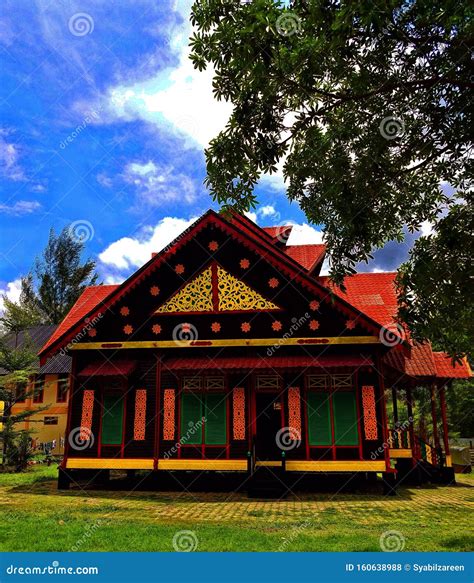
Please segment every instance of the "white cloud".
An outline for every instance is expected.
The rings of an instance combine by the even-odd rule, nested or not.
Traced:
[[[124,173],[122,177],[126,182],[134,187],[137,192],[140,208],[144,202],[151,206],[158,206],[163,203],[171,201],[177,201],[191,203],[196,199],[197,191],[194,181],[186,175],[181,173],[177,173],[172,166],[164,166],[156,164],[150,160],[146,162],[131,162],[126,165]]]
[[[212,91],[212,82],[214,71],[210,68],[201,72],[195,70],[189,58],[188,40],[191,32],[191,27],[189,21],[191,2],[177,2],[174,7],[183,15],[184,22],[170,31],[171,47],[177,54],[179,61],[178,67],[160,71],[154,76],[148,79],[131,85],[123,84],[110,89],[107,96],[109,110],[112,117],[127,120],[141,119],[159,126],[164,126],[185,139],[185,144],[189,147],[203,147],[224,128],[232,109],[231,104],[215,100]]]
[[[273,205],[265,205],[258,208],[254,211],[249,211],[244,213],[247,218],[258,224],[261,220],[266,221],[270,221],[274,223],[280,220],[280,214]]]
[[[20,155],[18,147],[13,143],[12,143],[6,139],[10,133],[7,129],[0,129],[0,175],[12,181],[24,181],[26,178],[23,170],[18,162]]]
[[[188,227],[197,220],[197,216],[188,220],[174,217],[164,217],[156,226],[147,228],[141,237],[124,237],[110,244],[99,256],[100,261],[106,266],[122,270],[128,270],[134,267],[140,267],[151,258],[151,254],[161,250],[178,236]],[[107,274],[108,283],[117,283],[121,279],[117,276],[112,274]]]
[[[315,228],[306,223],[298,224],[290,222],[281,224],[292,224],[293,228],[287,243],[289,245],[316,244],[323,244],[324,233],[315,229]]]
[[[14,302],[18,302],[21,292],[21,279],[19,278],[9,283],[4,287],[0,288],[0,315],[4,310],[4,301],[3,297],[6,296],[10,300]]]
[[[30,201],[20,200],[11,205],[5,204],[0,203],[0,213],[6,214],[14,216],[19,216],[33,213],[41,208],[41,204],[36,201]]]
[[[105,188],[111,188],[113,184],[113,181],[107,174],[103,173],[99,173],[96,177],[98,184]]]

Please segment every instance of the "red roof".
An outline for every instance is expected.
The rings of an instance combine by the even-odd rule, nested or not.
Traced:
[[[432,376],[436,376],[436,370],[431,346],[428,342],[423,344],[415,343],[408,348],[399,346],[389,351],[383,358],[385,363],[394,368],[410,376],[428,377]]]
[[[64,319],[56,329],[42,349],[42,351],[49,347],[75,324],[88,314],[92,309],[98,305],[114,290],[119,286],[117,285],[101,285],[99,286],[91,286],[85,289]]]
[[[373,362],[370,357],[356,356],[324,356],[317,358],[306,356],[281,357],[277,356],[266,358],[258,357],[233,357],[201,358],[181,358],[171,359],[163,361],[163,368],[170,370],[196,370],[203,369],[226,370],[230,369],[235,370],[272,369],[280,368],[315,367],[321,368],[328,367],[348,367],[373,366]]]
[[[88,364],[84,369],[79,372],[79,376],[128,376],[133,372],[136,367],[136,361],[122,360],[111,361],[107,360],[108,361],[99,361]]]
[[[322,244],[308,244],[306,245],[297,245],[287,246],[283,249],[286,254],[297,262],[303,267],[310,272],[314,269],[314,267],[324,260],[324,258],[326,251],[326,246]]]
[[[289,236],[294,225],[282,225],[284,226],[268,227],[262,227],[262,230],[274,239],[281,239],[283,243]]]
[[[460,363],[456,363],[453,365],[451,357],[447,354],[443,352],[433,352],[435,366],[436,368],[436,373],[437,377],[446,379],[451,378],[471,378],[472,374],[469,364],[466,358]]]
[[[347,292],[344,292],[338,287],[333,284],[327,276],[322,276],[316,279],[330,289],[339,297],[347,301],[359,310],[374,320],[380,325],[394,329],[391,325],[395,322],[397,311],[397,298],[395,286],[395,279],[396,273],[392,272],[386,273],[366,273],[356,274],[348,277],[343,281]]]

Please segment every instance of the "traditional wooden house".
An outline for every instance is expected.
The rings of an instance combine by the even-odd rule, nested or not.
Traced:
[[[418,475],[421,468],[441,468],[440,475],[451,474],[444,389],[449,378],[470,376],[466,363],[453,367],[446,355],[433,353],[430,346],[412,344],[402,328],[394,323],[396,303],[393,273],[358,274],[348,279],[344,293],[319,274],[326,250],[323,245],[286,245],[292,226],[261,228],[240,214],[223,215],[209,211],[121,285],[88,288],[40,352],[42,363],[60,351],[69,351],[73,358],[73,376],[68,425],[69,437],[58,483],[63,488],[82,471],[123,469],[159,472],[240,472],[254,491],[262,478],[280,483],[304,473],[318,481],[323,474],[344,473],[371,476],[382,473],[387,489],[395,485],[397,475]],[[426,443],[414,433],[411,388],[423,384],[430,389],[433,401],[433,443]],[[397,392],[406,394],[406,421],[399,418]],[[393,390],[393,422],[388,420],[386,404],[387,387]],[[440,443],[439,416],[441,420],[444,451]]]

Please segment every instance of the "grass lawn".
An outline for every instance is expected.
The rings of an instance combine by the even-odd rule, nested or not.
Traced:
[[[248,499],[245,494],[214,493],[130,492],[72,489],[66,492],[58,492],[55,484],[56,467],[36,467],[23,474],[0,474],[0,502],[1,508],[0,551],[173,551],[173,537],[181,537],[179,544],[197,544],[197,551],[380,551],[380,536],[389,531],[396,531],[395,540],[404,540],[404,551],[469,551],[474,549],[474,534],[472,528],[472,512],[474,505],[474,475],[459,477],[457,486],[445,487],[401,488],[397,497],[386,497],[375,494],[298,494],[281,501],[264,501]],[[193,531],[187,534],[177,535],[182,531]]]

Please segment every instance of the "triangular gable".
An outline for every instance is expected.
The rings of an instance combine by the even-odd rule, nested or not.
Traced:
[[[281,274],[302,285],[313,293],[322,301],[329,302],[340,312],[350,318],[357,319],[357,322],[370,332],[379,332],[381,325],[342,298],[331,296],[326,288],[319,282],[302,272],[300,266],[282,250],[272,244],[269,236],[263,233],[261,229],[243,216],[233,212],[225,217],[213,211],[209,210],[162,251],[151,259],[108,295],[97,307],[93,308],[74,323],[70,324],[66,330],[64,325],[60,325],[61,336],[56,335],[52,342],[48,342],[39,353],[42,362],[60,348],[68,343],[80,330],[86,320],[92,319],[99,313],[115,305],[145,277],[152,275],[160,266],[168,262],[173,255],[199,233],[209,224],[214,225],[218,230],[223,231],[256,252],[273,266],[278,268]],[[70,322],[72,318],[68,315],[65,320]]]
[[[219,312],[280,310],[279,306],[264,297],[259,293],[218,265],[213,263],[190,281],[156,310],[155,314],[186,313],[210,313]]]

